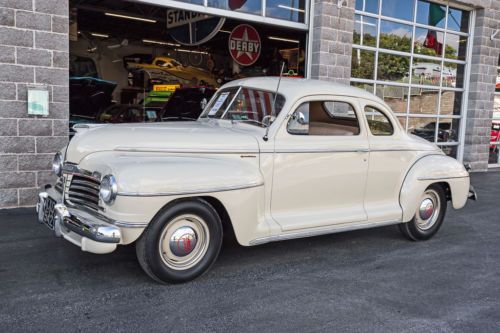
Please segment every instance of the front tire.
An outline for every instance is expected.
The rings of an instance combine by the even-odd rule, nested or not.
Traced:
[[[182,201],[159,212],[136,243],[136,251],[139,263],[145,272],[156,281],[162,283],[177,283],[189,281],[205,273],[213,264],[217,258],[221,248],[222,240],[222,224],[219,216],[213,207],[204,200],[200,199]]]
[[[399,224],[399,228],[402,234],[409,239],[415,241],[426,240],[432,238],[439,230],[443,222],[445,216],[447,205],[446,196],[443,187],[437,184],[433,184],[427,188],[421,196],[418,208],[412,220],[406,223]]]

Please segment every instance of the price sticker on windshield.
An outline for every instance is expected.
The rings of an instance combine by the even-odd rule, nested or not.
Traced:
[[[219,110],[226,100],[229,95],[229,92],[223,92],[225,93],[221,93],[219,97],[215,103],[210,111],[209,110],[208,116],[214,116]]]

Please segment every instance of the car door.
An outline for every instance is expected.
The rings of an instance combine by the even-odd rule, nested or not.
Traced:
[[[363,221],[367,219],[363,202],[368,166],[368,145],[364,125],[359,120],[359,105],[356,99],[347,97],[317,96],[300,100],[294,107],[283,123],[275,138],[274,168],[271,201],[271,212],[273,217],[281,226],[283,231],[288,231]]]
[[[373,101],[364,100],[360,100],[360,104],[366,123],[370,152],[369,166],[365,199],[365,208],[370,221],[375,222],[396,221],[401,219],[402,211],[399,202],[399,196],[401,187],[407,172],[411,165],[419,155],[418,152],[409,149],[406,139],[402,137],[404,134],[402,129],[399,125],[398,120],[390,114],[386,107]]]

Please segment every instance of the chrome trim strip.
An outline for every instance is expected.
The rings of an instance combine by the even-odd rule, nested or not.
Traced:
[[[196,194],[217,192],[221,192],[245,189],[259,187],[264,185],[263,181],[262,183],[246,185],[238,186],[234,186],[222,187],[192,191],[183,191],[161,192],[155,193],[123,192],[118,192],[117,196],[149,197],[162,196],[187,195]]]
[[[258,149],[240,149],[236,150],[226,149],[208,149],[204,150],[196,149],[172,148],[159,148],[137,147],[118,147],[114,149],[115,151],[134,152],[147,152],[170,153],[174,153],[179,154],[177,153],[194,154],[205,154],[203,153],[212,154],[249,154],[253,153],[256,154],[260,153]]]
[[[148,223],[146,222],[129,222],[119,221],[115,221],[114,224],[116,226],[126,228],[144,228],[148,226]]]
[[[252,246],[259,245],[271,242],[286,240],[298,238],[303,238],[336,233],[372,228],[373,227],[378,227],[402,223],[401,219],[396,220],[392,220],[379,222],[371,222],[360,224],[355,224],[335,226],[326,227],[311,229],[295,232],[286,233],[265,237],[258,238],[253,240],[248,243]]]
[[[261,150],[261,153],[325,153],[358,152],[368,152],[366,153],[375,152],[392,152],[413,151],[423,151],[420,149],[371,149],[363,148],[355,149],[357,148],[351,149],[340,149],[342,148],[336,149],[327,148],[325,149],[287,149],[265,150]],[[434,150],[429,150],[429,152],[434,152]]]
[[[437,177],[419,177],[416,179],[420,181],[433,180],[441,180],[452,179],[469,178],[469,176],[451,176],[439,177],[435,176]]]

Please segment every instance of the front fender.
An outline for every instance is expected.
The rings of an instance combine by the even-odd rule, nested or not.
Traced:
[[[406,176],[400,192],[400,203],[403,213],[403,222],[410,221],[414,216],[418,206],[420,204],[419,199],[427,187],[435,183],[447,183],[450,189],[453,208],[458,209],[463,207],[467,201],[470,182],[469,175],[464,166],[454,159],[444,155],[429,155],[423,157],[413,164]]]
[[[113,174],[117,180],[118,186],[118,195],[125,196],[161,196],[216,192],[254,187],[262,185],[264,181],[258,165],[258,158],[244,159],[237,155],[225,154],[205,156],[173,155],[109,152],[102,152],[89,155],[81,162],[80,167],[90,171],[99,171],[102,175]]]

